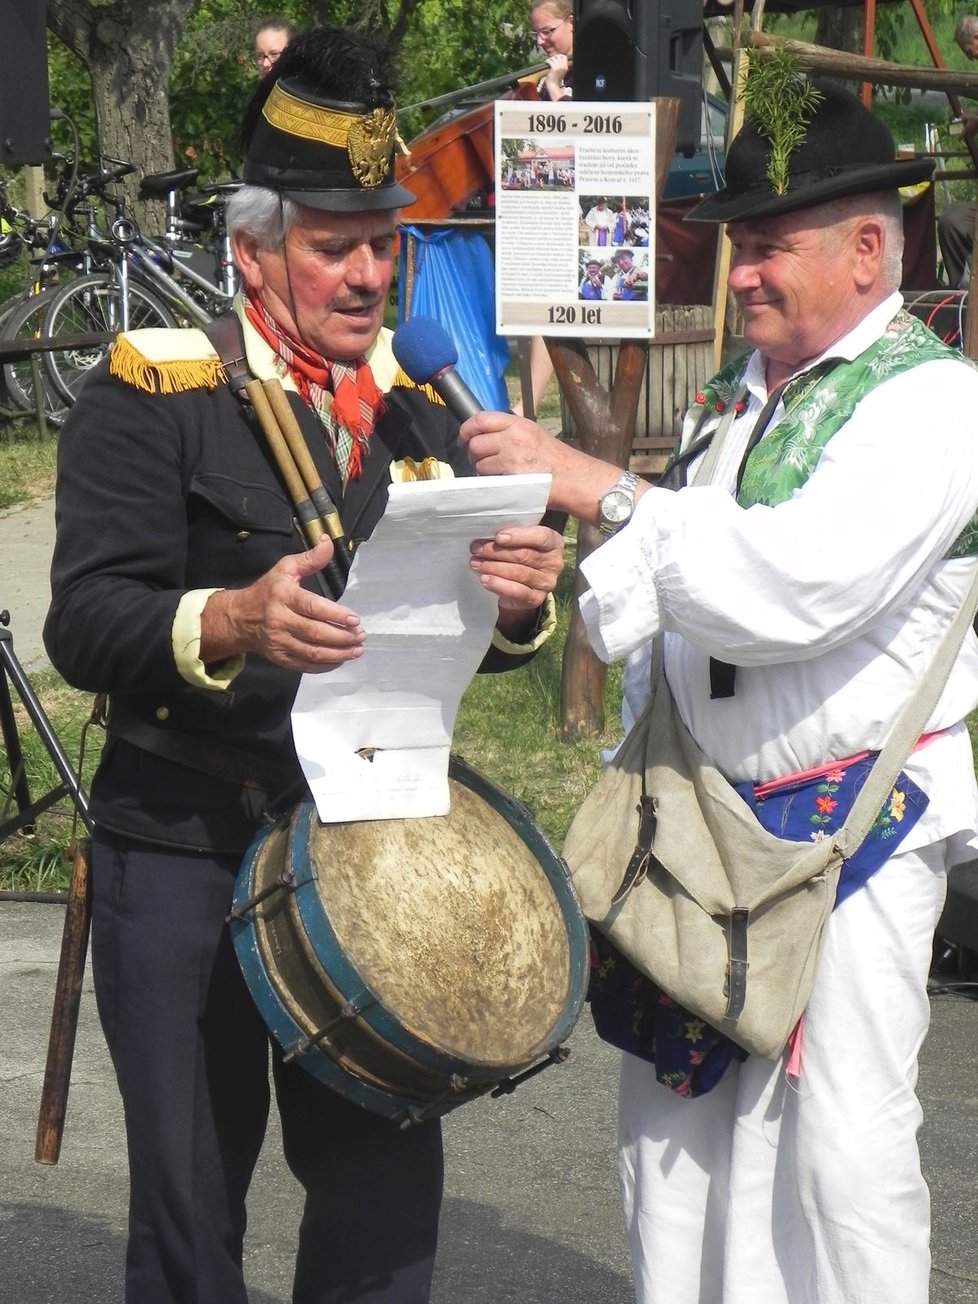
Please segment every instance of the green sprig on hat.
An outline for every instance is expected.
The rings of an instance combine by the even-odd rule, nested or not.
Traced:
[[[796,60],[784,49],[778,49],[769,57],[752,63],[742,89],[746,116],[753,120],[757,129],[770,143],[770,155],[767,168],[767,177],[776,195],[784,195],[788,188],[788,167],[791,154],[804,141],[808,125],[823,95],[799,70]]]

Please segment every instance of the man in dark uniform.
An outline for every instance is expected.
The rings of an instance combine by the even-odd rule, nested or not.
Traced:
[[[354,611],[317,590],[314,580],[333,554],[328,539],[307,551],[294,526],[293,509],[251,416],[232,395],[208,339],[199,331],[155,331],[122,336],[75,406],[59,444],[58,525],[46,641],[52,660],[70,684],[110,694],[108,737],[90,795],[93,818],[93,959],[97,999],[125,1108],[131,1179],[126,1299],[131,1304],[245,1304],[242,1255],[246,1194],[263,1139],[269,1106],[268,1033],[242,981],[225,926],[236,870],[270,800],[299,777],[288,719],[300,673],[324,672],[370,651]],[[429,458],[468,475],[453,417],[400,374],[381,323],[391,277],[396,209],[413,198],[393,177],[394,119],[390,54],[377,41],[337,29],[299,37],[257,89],[245,117],[245,183],[228,218],[246,291],[238,306],[249,370],[261,379],[277,376],[350,538],[367,539],[385,510],[388,484],[403,460]],[[364,1301],[415,1304],[429,1299],[442,1183],[441,1138],[437,1120],[404,1130],[345,1101],[272,1048],[273,1077],[288,1163],[306,1191],[293,1299],[300,1304]],[[503,669],[527,659],[547,634],[562,550],[559,535],[530,526],[472,545],[472,569],[499,602],[499,622],[483,669]]]

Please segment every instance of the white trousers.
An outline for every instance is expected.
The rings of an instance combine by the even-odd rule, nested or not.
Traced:
[[[948,850],[943,842],[892,857],[874,877],[834,911],[826,930],[814,991],[805,1017],[802,1078],[786,1080],[784,1065],[755,1057],[730,1067],[714,1091],[690,1101],[656,1083],[651,1065],[623,1054],[619,1103],[619,1173],[639,1304],[926,1304],[930,1271],[928,1190],[921,1174],[916,1135],[923,1115],[916,1097],[917,1057],[930,1019],[926,987],[935,928],[945,899]]]

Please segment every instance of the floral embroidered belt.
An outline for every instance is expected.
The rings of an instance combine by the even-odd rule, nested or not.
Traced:
[[[875,763],[876,753],[864,753],[818,770],[760,785],[748,783],[733,785],[753,810],[760,824],[769,832],[787,841],[821,841],[840,829]],[[868,835],[855,854],[844,863],[840,876],[836,899],[836,906],[870,878],[893,853],[917,822],[928,805],[929,797],[901,771],[887,802],[879,813]]]

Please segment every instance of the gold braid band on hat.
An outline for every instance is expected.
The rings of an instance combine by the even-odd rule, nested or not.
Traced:
[[[346,147],[354,175],[361,185],[371,188],[380,184],[389,171],[392,151],[396,135],[396,115],[393,109],[375,108],[362,114],[349,113],[312,104],[289,93],[276,82],[265,103],[262,112],[269,124],[284,133],[338,148]]]

